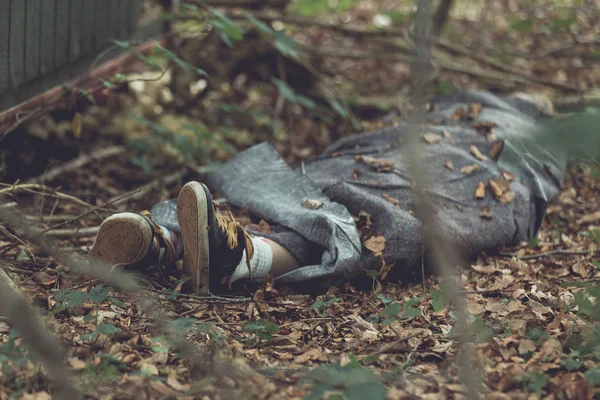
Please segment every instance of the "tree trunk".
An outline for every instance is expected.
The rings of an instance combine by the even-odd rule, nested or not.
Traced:
[[[447,21],[449,14],[451,8],[453,4],[453,0],[441,0],[439,4],[433,17],[433,22],[432,35],[438,38]]]

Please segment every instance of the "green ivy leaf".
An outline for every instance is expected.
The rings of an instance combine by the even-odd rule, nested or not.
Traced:
[[[565,358],[560,361],[561,366],[562,365],[570,372],[574,371],[578,369],[583,365],[581,361],[579,361],[578,356],[578,352],[572,352]]]
[[[84,292],[76,290],[70,291],[72,290],[57,290],[55,293],[55,298],[58,300],[64,301],[69,309],[79,306],[86,302],[88,299],[88,294]]]
[[[394,299],[385,295],[386,294],[378,293],[376,297],[380,300],[385,304],[386,304],[390,303],[394,301]]]
[[[584,375],[585,380],[592,386],[599,386],[600,384],[600,368],[592,368],[585,372]]]
[[[435,300],[432,300],[432,306],[434,310],[436,313],[441,311],[444,307],[444,305],[442,301],[437,299],[433,299]]]
[[[421,310],[417,308],[407,308],[409,309],[405,309],[401,314],[401,318],[406,319],[411,319],[417,317],[421,315]]]
[[[245,324],[242,328],[242,332],[252,332],[256,333],[258,332],[275,333],[279,331],[279,327],[275,324],[270,322],[263,319],[260,319],[254,322],[249,322]]]
[[[399,303],[395,302],[395,303],[387,305],[385,309],[380,313],[380,316],[385,317],[383,318],[390,317],[394,317],[398,315],[401,311],[401,307]]]
[[[127,307],[125,303],[118,299],[113,297],[110,297],[109,300],[111,302],[117,306],[124,309]]]
[[[173,330],[179,333],[185,333],[190,328],[198,321],[196,318],[186,317],[188,318],[180,318],[169,322],[169,327]]]
[[[95,304],[98,305],[104,302],[108,296],[108,295],[111,290],[112,289],[108,287],[104,287],[103,285],[97,285],[97,286],[90,290],[88,293],[90,301]]]
[[[109,323],[102,323],[100,324],[99,324],[96,330],[97,333],[101,333],[108,336],[117,333],[122,332],[122,330],[113,324]]]
[[[583,315],[589,316],[593,314],[594,310],[594,306],[590,299],[586,297],[584,293],[580,291],[574,294],[574,299],[575,297],[574,303],[578,308],[578,314]]]

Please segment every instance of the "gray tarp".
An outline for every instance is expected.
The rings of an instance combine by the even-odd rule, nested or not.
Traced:
[[[299,282],[320,278],[343,279],[357,275],[361,270],[381,267],[381,261],[361,245],[354,218],[362,211],[371,215],[373,234],[385,236],[384,258],[387,264],[395,264],[391,275],[406,278],[412,276],[422,257],[422,224],[413,214],[412,182],[408,175],[407,160],[402,144],[409,129],[407,124],[383,130],[346,137],[333,144],[319,157],[305,164],[305,175],[285,164],[272,146],[266,143],[255,146],[239,154],[208,178],[210,186],[225,196],[232,205],[248,209],[255,215],[283,228],[287,233],[272,236],[304,261],[311,258],[302,251],[319,252],[320,260],[277,278],[283,282]],[[427,178],[427,209],[437,214],[438,225],[432,233],[448,239],[468,255],[523,240],[530,239],[538,229],[548,201],[558,194],[565,169],[566,156],[533,147],[527,139],[539,125],[537,120],[543,117],[534,104],[518,98],[502,98],[483,92],[469,92],[430,100],[433,109],[427,116],[427,125],[420,127],[422,133],[437,134],[441,139],[434,143],[424,143],[422,156]],[[493,197],[488,182],[499,180],[504,170],[516,176],[509,186],[515,197],[512,201],[503,203]],[[157,222],[177,228],[174,218],[174,203],[158,204],[153,211]],[[504,139],[504,147],[497,162],[491,159],[479,160],[470,149],[474,145],[484,155],[489,155],[496,140],[490,134],[491,123],[495,124],[492,130],[496,139]],[[466,111],[474,102],[482,105],[480,112],[475,111],[471,118],[457,119],[456,109],[461,106]],[[474,195],[479,180],[486,184],[485,199],[475,199]],[[470,174],[461,173],[461,169],[476,164],[480,167]],[[482,218],[479,211],[485,206],[489,207],[491,219]],[[322,205],[313,210],[303,202],[307,199]]]

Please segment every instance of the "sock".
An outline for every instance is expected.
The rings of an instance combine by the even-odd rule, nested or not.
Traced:
[[[159,225],[163,233],[168,240],[175,245],[176,259],[180,259],[183,254],[183,242],[181,239],[181,234]],[[162,264],[164,258],[164,254],[165,250],[161,247],[159,251],[159,264]]]
[[[254,253],[250,263],[253,279],[262,279],[267,276],[271,268],[273,255],[271,247],[265,239],[260,237],[255,237],[251,239],[254,247]],[[248,269],[246,251],[244,250],[240,261],[233,274],[232,274],[231,283],[243,278],[250,278],[250,274]]]

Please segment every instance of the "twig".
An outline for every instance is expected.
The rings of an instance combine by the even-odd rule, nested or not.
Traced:
[[[508,54],[513,55],[519,57],[530,59],[551,57],[555,57],[561,53],[572,48],[583,46],[600,46],[600,40],[596,39],[576,39],[576,41],[572,42],[563,43],[558,45],[554,48],[544,52],[531,54],[527,53],[523,53],[517,52],[507,51]]]
[[[46,233],[50,231],[65,225],[69,224],[78,220],[102,208],[118,203],[118,202],[133,196],[133,195],[143,191],[148,191],[155,186],[156,186],[157,182],[153,182],[149,184],[140,188],[135,189],[119,196],[107,202],[100,206],[95,207],[69,220],[60,223],[48,228],[44,232]]]
[[[10,238],[11,238],[22,244],[27,250],[32,258],[33,261],[35,261],[35,257],[33,253],[27,244],[21,239],[18,236],[14,235],[7,230],[4,226],[0,225],[0,231]]]
[[[381,355],[393,350],[401,343],[422,335],[423,332],[416,332],[414,333],[409,335],[405,337],[400,338],[391,343],[388,344],[376,351],[367,355],[367,357],[377,355]]]
[[[508,80],[515,83],[530,84],[536,84],[571,92],[579,92],[580,90],[573,86],[520,74],[513,71],[509,73],[502,73],[471,66],[464,66],[449,60],[438,57],[434,59],[434,64],[438,67],[445,70],[460,73],[482,79],[487,80],[491,80],[503,82]],[[306,46],[300,46],[303,51],[310,52],[326,56],[353,59],[375,59],[407,63],[413,63],[416,57],[407,55],[395,53],[388,53],[369,51],[359,51],[328,47],[324,47],[314,48]]]
[[[587,251],[577,251],[558,249],[556,250],[552,250],[538,253],[519,256],[519,255],[515,253],[499,252],[498,255],[505,257],[516,257],[523,260],[532,259],[548,256],[555,255],[587,255],[590,253]]]
[[[100,228],[98,225],[93,227],[80,228],[62,229],[56,229],[51,231],[45,232],[45,236],[53,237],[55,238],[62,239],[71,238],[76,236],[81,237],[88,237],[93,236],[97,234]]]
[[[122,154],[125,150],[125,148],[121,146],[110,146],[90,154],[84,154],[58,167],[52,169],[39,176],[29,179],[26,183],[43,182],[49,183],[56,179],[59,175],[75,171],[81,168],[91,162],[100,160]]]
[[[174,183],[183,177],[186,173],[188,169],[186,168],[182,168],[166,176],[153,180],[149,184],[129,192],[127,196],[122,195],[116,196],[110,199],[108,203],[115,205],[118,205],[122,203],[126,200],[138,200],[142,199],[147,196],[154,186],[161,184],[165,186],[169,185]]]
[[[393,28],[369,29],[298,16],[282,15],[277,15],[261,12],[255,12],[251,15],[258,19],[268,22],[278,21],[290,24],[320,27],[340,32],[345,35],[356,36],[391,36],[404,37],[407,33],[405,29]],[[432,39],[433,44],[443,49],[460,54],[507,73],[511,81],[518,83],[537,84],[571,92],[577,92],[581,90],[576,87],[547,80],[528,74],[517,73],[511,66],[504,65],[488,57],[474,53],[465,48],[440,39]],[[435,58],[436,63],[440,68],[456,72],[463,73],[480,78],[500,80],[508,79],[506,75],[497,74],[492,71],[475,70],[441,59],[438,54]],[[380,59],[410,63],[414,61],[413,57],[407,55],[386,53],[366,53],[359,56],[355,53],[347,53],[342,51],[333,56],[352,58],[361,58]],[[245,14],[229,12],[228,16],[235,19],[245,18]],[[194,19],[198,17],[178,14],[177,19]],[[328,54],[321,48],[312,50],[320,54],[331,55],[331,49]],[[410,50],[411,45],[401,46],[405,51]]]
[[[71,201],[84,206],[92,208],[96,208],[96,207],[84,201],[73,196],[62,193],[56,190],[44,185],[40,184],[11,184],[0,183],[0,186],[5,186],[5,188],[0,190],[0,194],[11,194],[16,191],[23,191],[35,194],[49,195],[49,196],[57,198]],[[42,190],[44,192],[40,193],[32,189]],[[44,191],[49,191],[49,193],[47,193]]]

